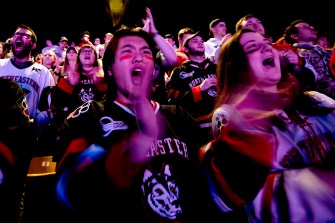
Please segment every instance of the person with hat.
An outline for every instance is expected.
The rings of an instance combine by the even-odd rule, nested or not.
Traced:
[[[166,86],[167,90],[167,97],[168,103],[181,105],[187,109],[202,130],[204,135],[210,140],[212,137],[211,129],[209,128],[211,123],[210,116],[216,94],[216,66],[210,59],[206,58],[204,41],[201,32],[199,31],[191,35],[190,35],[185,39],[183,44],[184,50],[189,59],[185,61],[182,65],[177,67],[172,70],[171,76]]]
[[[211,58],[213,58],[211,60],[215,62],[214,57],[216,49],[220,49],[220,47],[225,41],[231,37],[231,33],[227,33],[227,29],[226,24],[223,19],[219,18],[215,18],[217,19],[212,20],[209,25],[209,34],[210,38],[205,42],[204,41],[205,47],[205,49],[206,57]]]
[[[193,29],[189,27],[184,27],[179,30],[177,36],[177,47],[175,50],[177,57],[177,66],[181,66],[184,61],[188,60],[188,58],[184,51],[183,47],[183,43],[186,38],[191,35],[195,33]],[[170,78],[172,70],[173,69],[171,69],[166,72],[167,76],[167,78]]]
[[[58,44],[59,45],[54,48],[54,51],[58,59],[63,62],[64,60],[65,53],[67,48],[69,44],[68,43],[68,38],[64,36],[62,36],[59,41]]]
[[[171,34],[166,34],[164,37],[165,40],[175,49],[177,49],[176,42],[175,44],[174,36]]]

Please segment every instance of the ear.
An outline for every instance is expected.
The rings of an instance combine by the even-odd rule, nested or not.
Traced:
[[[295,34],[291,34],[291,36],[290,37],[295,40],[297,40],[297,35]]]
[[[183,47],[184,53],[188,53],[188,51],[187,47]]]
[[[33,43],[32,46],[32,50],[36,49],[36,45],[37,47],[36,43]]]

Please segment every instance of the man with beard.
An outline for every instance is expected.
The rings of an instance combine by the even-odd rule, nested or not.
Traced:
[[[42,65],[34,62],[32,58],[32,51],[36,48],[37,38],[35,32],[29,27],[23,24],[22,24],[17,27],[15,32],[12,38],[12,57],[5,59],[0,59],[0,77],[13,80],[18,83],[21,88],[25,91],[28,105],[30,118],[33,120],[38,112],[37,108],[42,91],[45,87],[50,86],[55,84],[52,75],[48,69]]]
[[[36,46],[37,38],[35,32],[29,27],[21,23],[16,29],[12,38],[12,58],[0,59],[0,78],[12,80],[25,95],[26,100],[24,100],[26,107],[29,108],[27,114],[32,127],[22,136],[17,136],[11,134],[12,141],[22,141],[21,146],[14,147],[10,147],[11,150],[17,149],[13,151],[17,162],[18,169],[19,174],[12,173],[19,176],[15,178],[19,178],[20,182],[15,183],[16,192],[20,193],[19,196],[20,201],[16,208],[20,208],[18,215],[22,216],[23,209],[22,205],[24,202],[24,212],[26,212],[28,206],[26,200],[22,195],[24,190],[25,197],[31,193],[28,188],[29,183],[25,181],[32,156],[36,156],[38,137],[37,121],[35,118],[38,113],[38,106],[42,91],[45,87],[55,85],[54,80],[48,68],[38,63],[33,61],[32,53]],[[7,119],[12,121],[14,112],[8,113]],[[17,127],[10,127],[14,129],[20,129]],[[17,105],[17,103],[13,103],[11,106]],[[0,200],[4,197],[0,195]],[[9,93],[7,97],[11,97]],[[1,125],[5,123],[0,122]],[[25,201],[21,202],[23,198]]]
[[[205,47],[203,37],[199,31],[194,34],[189,36],[185,39],[183,44],[185,53],[188,55],[189,60],[184,61],[182,65],[173,69],[172,71],[170,80],[167,84],[167,98],[169,103],[181,105],[187,109],[209,140],[212,139],[212,134],[210,126],[211,121],[210,116],[213,107],[213,103],[216,96],[216,65],[205,56]]]

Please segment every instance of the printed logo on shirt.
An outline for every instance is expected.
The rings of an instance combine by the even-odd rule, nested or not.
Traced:
[[[217,93],[216,89],[210,88],[207,93],[208,93],[208,95],[212,97],[216,97]]]
[[[34,67],[32,68],[32,72],[35,71],[38,73],[41,72],[41,69]]]
[[[80,96],[80,100],[83,102],[87,102],[94,99],[94,94],[92,88],[84,89],[83,87],[80,91],[79,96]]]
[[[174,220],[182,213],[182,209],[180,205],[179,188],[172,171],[170,165],[165,163],[159,171],[155,173],[154,171],[147,169],[144,172],[142,189],[146,206],[159,216],[166,219]]]
[[[22,101],[21,105],[23,109],[23,114],[29,118],[29,111],[28,104],[26,99],[25,97]]]
[[[151,148],[147,155],[149,157],[153,157],[168,154],[177,154],[182,156],[188,159],[188,148],[186,143],[176,138],[172,138],[168,137],[169,138],[160,139],[151,144]]]
[[[90,105],[89,102],[87,102],[83,104],[68,115],[67,120],[71,118],[77,118],[80,114],[85,113],[89,110]]]
[[[179,75],[181,79],[185,79],[192,76],[194,73],[194,71],[190,72],[191,73],[187,73],[183,71],[182,72],[181,71]]]
[[[36,92],[38,92],[40,87],[39,86],[34,80],[28,77],[18,76],[2,76],[2,78],[10,79],[16,82],[23,88],[25,87],[22,87],[22,84],[26,84],[31,86]]]
[[[103,136],[105,137],[109,135],[112,131],[119,130],[124,130],[128,129],[128,126],[122,121],[115,121],[111,118],[106,116],[104,118],[103,116],[100,120],[101,127],[105,134]]]

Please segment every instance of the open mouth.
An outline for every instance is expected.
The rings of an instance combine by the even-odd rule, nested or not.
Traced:
[[[140,75],[140,74],[142,70],[140,69],[136,69],[132,72],[132,76],[136,76]]]
[[[15,48],[19,48],[23,47],[23,43],[19,41],[18,41],[16,42],[15,43]]]
[[[265,66],[268,66],[275,67],[275,63],[273,57],[268,57],[270,58],[266,58],[263,62],[264,67]]]
[[[132,82],[135,86],[140,86],[142,83],[143,79],[141,74],[142,70],[137,68],[138,69],[133,70],[131,74]]]

